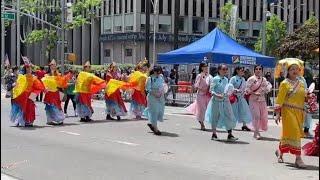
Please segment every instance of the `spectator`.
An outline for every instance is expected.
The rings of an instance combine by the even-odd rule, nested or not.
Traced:
[[[35,72],[35,74],[40,81],[41,81],[41,80],[45,75],[46,73],[43,66],[40,66],[40,69]],[[42,102],[43,96],[43,92],[42,92],[36,97],[36,101],[38,101]],[[40,95],[40,99],[39,101],[39,97]]]
[[[248,69],[246,69],[244,75],[245,80],[247,81],[248,78],[251,77],[251,71]]]
[[[175,69],[171,69],[171,72],[169,76],[168,81],[169,89],[165,96],[166,100],[170,92],[172,92],[173,100],[173,101],[172,105],[176,105],[175,101],[176,97],[176,88],[177,90],[176,84],[177,86],[176,81],[177,74],[176,76],[176,71]]]
[[[194,84],[196,79],[197,74],[196,73],[196,69],[194,68],[192,69],[191,78],[191,83]]]
[[[16,84],[15,84],[18,77],[18,67],[12,67],[14,68],[10,69],[5,77],[5,81],[6,87],[7,92],[5,97],[8,98],[13,97],[11,96],[12,94],[12,90]]]

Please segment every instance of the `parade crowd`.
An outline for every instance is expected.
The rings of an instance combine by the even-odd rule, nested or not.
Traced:
[[[44,101],[48,125],[63,125],[63,121],[68,115],[67,109],[70,99],[73,105],[74,115],[79,117],[81,122],[90,122],[94,110],[92,106],[92,95],[104,89],[106,110],[106,120],[119,120],[130,112],[137,120],[146,117],[148,121],[147,125],[155,135],[162,135],[157,123],[163,121],[165,106],[165,99],[169,90],[175,95],[175,91],[170,89],[170,85],[177,84],[177,73],[174,69],[169,73],[159,66],[150,67],[147,60],[140,61],[132,71],[121,72],[116,63],[111,63],[103,76],[91,73],[91,65],[87,61],[83,66],[83,71],[78,73],[70,69],[64,74],[59,73],[55,60],[52,60],[49,65],[49,72],[44,71],[43,67],[32,73],[31,63],[25,62],[22,73],[20,73],[18,68],[14,67],[10,73],[10,78],[6,82],[8,92],[6,96],[11,98],[11,110],[10,119],[15,125],[28,127],[33,126],[35,119],[35,101]],[[205,61],[199,64],[198,76],[195,68],[192,73],[193,86],[196,88],[197,96],[195,101],[185,109],[193,114],[200,125],[201,130],[206,130],[205,122],[211,126],[212,131],[211,140],[219,140],[217,128],[228,131],[227,140],[232,142],[238,140],[232,132],[239,122],[243,131],[253,131],[253,137],[258,140],[262,139],[261,131],[268,131],[268,110],[265,96],[273,89],[270,80],[263,76],[263,65],[255,65],[251,76],[245,79],[245,68],[240,66],[236,67],[231,78],[227,79],[228,67],[224,64],[219,64],[217,76],[210,75],[208,65]],[[312,119],[311,115],[318,110],[315,96],[307,85],[306,81],[303,77],[303,62],[296,60],[279,62],[275,68],[274,78],[283,78],[279,87],[279,92],[275,100],[276,123],[282,122],[282,135],[275,154],[279,163],[283,163],[283,154],[290,153],[296,156],[295,166],[302,169],[306,167],[301,157],[301,153],[319,156],[319,125],[317,124],[316,133],[313,141],[301,147],[301,138],[309,135]],[[127,108],[122,97],[122,92],[126,92],[131,95],[130,107]],[[65,103],[62,109],[62,102]]]

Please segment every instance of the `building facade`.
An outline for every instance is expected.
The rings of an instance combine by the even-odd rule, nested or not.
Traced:
[[[101,34],[100,38],[101,48],[101,64],[108,63],[112,61],[120,63],[128,63],[133,64],[145,57],[145,46],[144,42],[145,24],[146,0],[103,0],[101,11],[103,17],[101,23]],[[221,16],[220,9],[228,0],[179,0],[179,21],[174,23],[175,0],[158,0],[158,4],[155,16],[153,6],[151,3],[150,28],[151,39],[150,42],[150,60],[157,59],[153,57],[153,41],[152,43],[154,23],[155,21],[156,43],[156,53],[166,52],[173,49],[173,40],[174,24],[178,22],[179,30],[179,46],[183,46],[200,38],[215,28],[217,25]],[[262,23],[263,4],[263,0],[232,0],[230,1],[238,7],[237,16],[243,21],[238,25],[239,37],[245,45],[253,45],[254,41],[259,35]],[[268,11],[280,17],[287,25],[296,28],[300,26],[313,14],[319,19],[319,0],[280,0],[276,7],[268,4]],[[293,18],[289,18],[290,10],[293,11]],[[293,19],[293,22],[289,21]]]
[[[90,23],[78,28],[71,30],[65,30],[65,53],[75,53],[77,58],[74,64],[83,64],[85,61],[90,60],[92,64],[100,64],[100,45],[99,41],[100,33],[100,20],[101,18],[100,9],[97,10],[93,9],[96,14],[96,18],[91,18]],[[40,65],[47,65],[50,59],[56,59],[60,64],[61,62],[60,54],[61,50],[59,43],[62,41],[57,41],[56,45],[50,52],[46,57],[46,50],[47,42],[46,40],[42,42],[33,44],[28,44],[24,43],[27,34],[32,30],[37,29],[50,28],[50,27],[42,22],[25,16],[21,16],[21,27],[20,25],[21,33],[21,56],[27,56],[31,60],[33,64]],[[17,36],[16,27],[16,23],[14,20],[11,25],[12,26],[6,27],[5,48],[5,54],[7,54],[10,60],[11,65],[16,65],[17,63],[16,40]],[[53,10],[57,8],[61,9],[60,0],[43,0],[47,6],[53,8],[44,13],[39,13],[35,14],[36,17],[46,21],[50,22],[55,15]],[[65,0],[66,4],[68,2],[74,3],[83,0]],[[58,32],[58,37],[60,37],[60,32]],[[66,60],[65,63],[69,63]],[[20,57],[20,62],[22,61]],[[54,30],[54,28],[50,29]]]

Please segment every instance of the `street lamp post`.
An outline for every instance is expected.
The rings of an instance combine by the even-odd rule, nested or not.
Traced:
[[[65,38],[64,34],[65,36],[64,31],[65,33],[64,29],[65,15],[65,1],[63,0],[60,1],[61,5],[61,11],[62,9],[61,16],[61,53],[60,51],[61,55],[61,72],[64,73],[64,47],[65,47],[64,44]]]
[[[262,25],[262,54],[266,55],[266,21],[267,5],[267,0],[263,0],[263,10]]]
[[[155,48],[156,44],[156,21],[157,17],[156,19],[157,10],[158,0],[153,0],[151,1],[153,6],[154,11],[153,22],[153,57],[152,68],[155,65],[156,61],[156,46]]]
[[[17,58],[16,56],[17,60],[17,65],[19,68],[20,64],[21,57],[20,46],[20,0],[18,0],[16,1],[17,5],[17,17],[16,24],[17,22],[16,27],[17,27],[16,30],[16,44]]]

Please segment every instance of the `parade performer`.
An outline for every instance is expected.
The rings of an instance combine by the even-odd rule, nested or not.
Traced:
[[[109,120],[115,120],[111,117],[114,116],[116,116],[118,121],[119,120],[121,119],[120,116],[124,116],[127,114],[127,110],[125,106],[124,102],[121,95],[120,89],[115,90],[111,95],[108,95],[108,88],[110,88],[108,83],[109,83],[111,79],[115,80],[119,80],[121,79],[120,74],[118,71],[116,63],[114,63],[114,62],[109,65],[106,76],[106,88],[105,93],[106,111],[107,115],[106,119]]]
[[[208,72],[208,66],[205,62],[201,62],[199,66],[199,73],[196,77],[194,87],[196,88],[197,92],[197,96],[195,102],[186,108],[187,111],[195,115],[196,116],[196,120],[200,123],[201,129],[201,130],[205,131],[206,130],[205,128],[204,121],[206,109],[211,97],[211,95],[209,91],[209,84],[207,83],[207,79],[210,75],[211,76]]]
[[[62,125],[65,118],[64,113],[61,106],[61,102],[64,94],[63,91],[67,86],[68,81],[70,80],[72,76],[70,72],[69,74],[63,76],[58,72],[55,60],[52,60],[49,65],[49,73],[44,77],[41,79],[46,89],[45,90],[45,96],[44,98],[45,108],[47,119],[47,124],[50,125]]]
[[[24,75],[20,74],[19,73],[18,78],[16,84],[17,85],[13,88],[12,99],[12,104],[11,115],[10,120],[17,126],[24,126],[29,127],[33,126],[33,123],[35,119],[35,104],[34,102],[36,97],[40,92],[44,90],[44,87],[40,80],[36,77],[32,75],[31,63],[29,62],[25,62],[24,69]]]
[[[92,121],[91,117],[93,113],[94,112],[92,107],[91,104],[92,95],[98,92],[102,89],[105,88],[105,81],[91,73],[90,74],[91,68],[91,66],[89,61],[88,61],[83,65],[84,70],[79,73],[76,82],[75,88],[77,105],[76,110],[77,108],[78,115],[80,118],[80,122],[87,122]]]
[[[315,135],[312,142],[310,142],[306,144],[302,147],[302,149],[305,155],[310,156],[318,156],[319,158],[319,151],[320,153],[319,146],[320,141],[319,138],[319,123],[317,123],[315,131]]]
[[[282,134],[279,145],[279,149],[275,151],[277,156],[279,163],[283,163],[283,153],[289,153],[294,154],[296,157],[295,166],[298,168],[305,168],[306,166],[303,161],[301,157],[301,137],[303,137],[303,131],[302,131],[304,119],[305,112],[304,111],[304,105],[306,94],[303,82],[298,79],[299,76],[303,75],[303,67],[298,61],[294,60],[282,60],[279,61],[275,70],[275,78],[279,77],[281,70],[285,75],[286,79],[281,82],[278,95],[276,99],[275,110],[277,112],[276,121],[277,125],[280,120],[282,121]],[[281,119],[279,118],[281,113]]]
[[[137,119],[141,119],[144,111],[147,105],[147,101],[145,91],[145,86],[147,77],[146,73],[148,73],[149,65],[147,60],[145,59],[137,64],[137,65],[134,72],[129,76],[129,82],[131,82],[136,83],[136,87],[134,89],[132,96],[130,111]]]
[[[252,118],[248,104],[244,97],[245,88],[246,86],[246,82],[243,76],[244,76],[244,67],[238,67],[240,66],[236,67],[234,71],[233,76],[230,80],[230,83],[234,86],[235,90],[235,91],[230,97],[230,102],[231,102],[234,115],[237,120],[238,123],[242,123],[243,124],[242,129],[244,131],[251,131],[247,126],[247,124],[251,122]]]
[[[67,89],[65,90],[66,100],[65,98],[64,108],[64,112],[66,117],[68,117],[68,113],[67,112],[69,102],[71,99],[73,107],[74,111],[74,116],[77,117],[76,106],[75,91],[74,93],[75,87],[75,83],[77,75],[75,74],[76,72],[71,70],[69,71],[72,75],[71,79],[69,80]]]
[[[216,128],[224,128],[228,131],[228,136],[227,141],[235,141],[239,138],[235,138],[232,134],[232,129],[236,126],[236,122],[229,99],[229,95],[230,91],[233,91],[232,85],[228,84],[228,80],[225,76],[227,75],[228,69],[226,65],[223,64],[218,66],[218,75],[210,80],[210,92],[212,96],[206,110],[205,117],[205,121],[211,124],[213,133],[212,134],[212,140],[218,140],[216,132]]]
[[[147,96],[147,107],[145,111],[146,115],[148,118],[149,123],[147,124],[152,131],[153,131],[155,135],[161,135],[161,133],[158,128],[157,124],[158,120],[159,122],[163,122],[164,111],[165,105],[165,100],[164,96],[165,92],[165,86],[164,88],[165,82],[162,74],[162,70],[160,66],[155,66],[151,72],[147,80],[146,86]]]
[[[267,81],[265,77],[262,77],[263,71],[263,67],[260,65],[255,65],[254,68],[254,75],[250,77],[247,81],[245,93],[247,97],[249,100],[249,106],[251,111],[253,128],[254,128],[254,138],[258,140],[261,138],[260,131],[259,133],[260,130],[267,131],[268,127],[268,114],[266,100],[265,95],[269,92],[271,91],[272,85]]]

